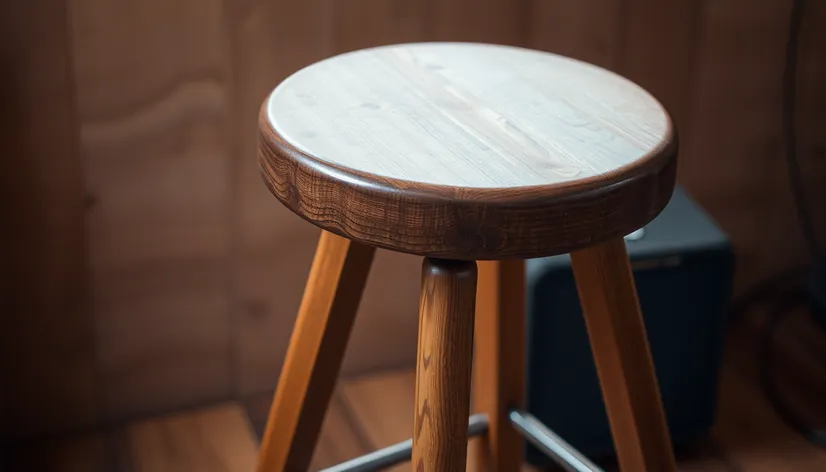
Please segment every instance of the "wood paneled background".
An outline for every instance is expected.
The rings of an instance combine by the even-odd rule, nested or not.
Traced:
[[[3,2],[0,12],[2,179],[2,325],[0,410],[3,436],[22,437],[50,433],[259,392],[275,386],[318,231],[279,206],[260,183],[255,158],[257,110],[266,93],[286,75],[316,60],[348,50],[387,43],[429,40],[468,40],[523,45],[571,55],[617,70],[650,89],[673,113],[681,131],[680,181],[732,237],[738,254],[738,288],[806,258],[789,193],[781,132],[781,81],[791,0],[678,0],[199,0],[111,2],[102,0]],[[379,252],[345,364],[347,374],[411,364],[414,360],[419,260],[413,257]],[[826,3],[812,0],[807,7],[801,53],[799,128],[801,159],[813,198],[826,202],[826,61]],[[822,234],[824,209],[816,207]]]

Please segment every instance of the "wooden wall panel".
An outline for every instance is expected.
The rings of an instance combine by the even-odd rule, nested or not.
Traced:
[[[799,159],[806,192],[811,208],[812,217],[821,252],[826,250],[826,207],[823,202],[826,202],[826,133],[826,70],[826,19],[826,2],[818,1],[807,1],[804,15],[799,55],[797,113],[797,134]]]
[[[88,213],[90,257],[100,367],[104,384],[104,405],[110,418],[225,398],[229,395],[229,254],[230,170],[228,129],[227,55],[222,6],[219,0],[142,0],[138,2],[72,1],[72,28],[82,143],[90,206]]]
[[[84,196],[67,21],[66,5],[60,1],[3,2],[0,9],[0,141],[3,145],[2,170],[0,174],[0,262],[2,269],[0,282],[0,437],[28,435],[85,425],[98,420],[98,385],[95,366],[94,321],[88,307],[88,279],[83,208]]]
[[[415,364],[416,346],[416,336],[410,334],[418,331],[418,294],[420,282],[420,257],[379,250],[376,255],[342,369],[344,375],[352,375],[402,365]],[[333,54],[356,49],[396,43],[431,41],[434,37],[431,22],[432,1],[411,2],[406,0],[337,0],[332,2],[333,7],[332,40]]]
[[[620,42],[621,13],[623,4],[621,0],[532,0],[529,29],[531,47],[579,59],[611,69],[615,68],[621,47]]]
[[[682,133],[679,179],[732,237],[739,256],[738,287],[806,257],[790,197],[781,137],[781,81],[790,1],[717,0],[665,2],[650,0],[305,0],[144,0],[123,3],[92,0],[6,3],[1,13],[3,136],[12,157],[1,178],[4,253],[3,330],[16,336],[2,344],[4,390],[0,391],[4,426],[22,434],[127,416],[261,391],[275,385],[319,232],[278,204],[261,183],[256,160],[257,113],[264,96],[283,78],[307,64],[339,52],[388,43],[430,40],[457,40],[526,45],[577,57],[621,72],[652,91],[673,112]],[[347,374],[413,363],[415,353],[419,258],[379,251],[345,362]],[[816,184],[826,175],[826,120],[825,3],[808,1],[801,61],[799,128],[802,164],[813,203],[826,200],[826,186]],[[826,230],[822,208],[814,207],[821,234]]]
[[[433,40],[446,41],[467,41],[524,46],[529,42],[530,36],[528,21],[531,10],[530,0],[429,0],[429,26]]]
[[[234,286],[238,297],[236,305],[237,323],[234,330],[236,364],[235,391],[244,395],[274,388],[277,381],[318,237],[318,229],[282,207],[262,184],[256,159],[257,112],[264,98],[278,82],[305,65],[343,50],[412,39],[417,33],[411,23],[400,28],[397,35],[392,25],[378,27],[371,34],[381,35],[372,39],[361,36],[346,3],[333,7],[324,0],[309,2],[257,3],[245,9],[233,7],[230,11],[235,76],[237,139],[236,146],[238,253],[234,266]],[[412,362],[415,357],[415,334],[419,272],[418,258],[381,252],[377,256],[343,369],[349,373]],[[398,14],[394,6],[372,13],[371,21],[380,24],[393,21]],[[367,3],[353,4],[355,13],[364,13]],[[342,43],[333,41],[335,35]]]
[[[263,100],[276,84],[302,67],[329,55],[329,13],[326,0],[310,0],[302,2],[279,2],[226,2],[226,11],[231,49],[233,80],[234,182],[236,193],[233,210],[235,247],[232,269],[233,289],[235,299],[233,314],[233,388],[236,393],[257,391],[275,384],[297,311],[317,237],[317,230],[279,204],[263,185],[257,161],[257,140],[258,112]]]
[[[375,46],[400,43],[427,41],[431,39],[428,22],[429,18],[428,1],[390,0],[335,0],[331,2],[332,18],[332,44],[334,53],[338,53]]]
[[[688,115],[690,122],[688,131],[683,138],[679,179],[693,196],[710,212],[734,242],[738,258],[737,287],[743,287],[766,275],[803,259],[805,252],[797,227],[787,181],[781,130],[781,87],[790,2],[763,2],[759,6],[747,0],[706,1],[701,38],[697,39],[700,52]]]
[[[686,109],[691,92],[698,56],[697,43],[702,40],[701,34],[705,5],[703,1],[685,0],[665,2],[658,0],[625,0],[618,18],[621,24],[617,42],[621,48],[615,70],[640,84],[664,104],[675,121],[681,133],[686,135],[686,139],[691,139]]]

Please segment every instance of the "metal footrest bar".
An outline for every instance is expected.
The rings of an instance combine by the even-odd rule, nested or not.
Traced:
[[[597,466],[532,415],[526,412],[512,409],[509,413],[509,417],[514,428],[518,431],[533,445],[569,472],[605,472]]]
[[[328,468],[322,470],[321,472],[372,472],[396,465],[405,461],[410,460],[412,453],[412,439],[407,440],[369,453]],[[476,414],[469,417],[468,432],[469,437],[477,436],[486,432],[488,428],[488,419],[486,414]]]

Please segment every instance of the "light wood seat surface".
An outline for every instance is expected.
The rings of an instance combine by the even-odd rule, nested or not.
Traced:
[[[260,158],[267,187],[292,211],[323,229],[369,245],[426,256],[473,260],[537,257],[568,252],[630,233],[655,217],[671,197],[676,167],[676,137],[668,114],[658,102],[639,86],[605,69],[557,55],[511,47],[463,43],[426,43],[374,48],[333,57],[303,69],[281,83],[262,106]]]

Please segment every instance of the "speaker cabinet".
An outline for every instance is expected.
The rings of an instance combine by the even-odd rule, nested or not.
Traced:
[[[712,221],[681,189],[677,188],[671,201],[659,216],[642,230],[625,237],[672,439],[677,443],[690,440],[707,433],[714,418],[719,369],[722,355],[727,307],[731,292],[733,268],[733,253],[727,238]],[[529,411],[577,449],[590,457],[613,453],[611,436],[568,255],[527,261],[527,341],[528,377],[527,402]],[[529,446],[528,460],[536,465],[546,463],[547,459]]]

